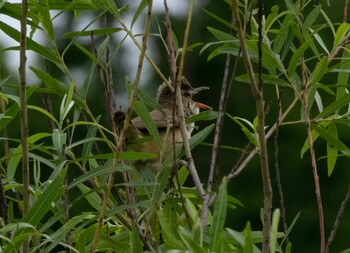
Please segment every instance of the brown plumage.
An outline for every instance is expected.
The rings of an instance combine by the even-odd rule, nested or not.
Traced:
[[[125,134],[127,149],[132,151],[152,153],[157,155],[159,157],[148,162],[154,163],[155,162],[162,162],[164,155],[168,154],[174,147],[173,140],[177,143],[182,143],[183,141],[181,132],[179,127],[180,123],[178,119],[177,113],[173,114],[174,107],[177,112],[176,100],[174,99],[175,95],[165,82],[159,86],[157,94],[157,101],[161,108],[161,110],[156,109],[150,112],[150,115],[158,130],[163,142],[163,150],[159,150],[157,146],[152,140],[148,140],[147,138],[151,138],[144,123],[139,116],[132,119]],[[184,113],[186,119],[194,115],[198,114],[200,109],[211,109],[210,107],[192,100],[192,96],[200,91],[210,89],[207,87],[203,87],[193,88],[184,76],[181,81],[181,91]],[[117,111],[114,116],[115,121],[119,130],[121,130],[123,126],[125,117],[125,112]],[[190,137],[194,127],[194,122],[187,125],[188,136]],[[148,141],[141,141],[145,139]]]

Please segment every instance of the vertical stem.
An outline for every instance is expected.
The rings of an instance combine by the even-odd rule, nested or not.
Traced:
[[[189,138],[187,131],[185,120],[183,107],[181,95],[181,89],[177,88],[176,91],[176,95],[178,114],[180,121],[180,127],[182,135],[184,148],[186,157],[188,164],[188,168],[190,172],[195,185],[199,193],[202,198],[206,195],[195,167],[188,140]],[[186,49],[187,47],[189,35],[190,27],[192,19],[194,0],[190,0],[187,22],[184,37],[182,52],[178,71],[177,76],[177,87],[180,87],[180,85],[182,78],[185,60]]]
[[[303,56],[301,59],[302,82],[303,90],[304,88],[303,104],[303,108],[305,116],[305,120],[306,124],[311,160],[313,175],[315,186],[315,190],[318,210],[319,216],[320,238],[320,253],[324,253],[325,249],[325,238],[324,217],[323,208],[320,187],[319,178],[317,170],[317,166],[315,152],[313,144],[313,140],[312,133],[310,116],[308,104],[308,100],[309,94],[308,90],[306,72],[306,68],[304,58]]]
[[[349,4],[349,0],[345,0],[343,14],[343,23],[346,23],[347,22],[348,10]]]
[[[1,169],[0,174],[0,216],[3,220],[3,224],[0,224],[0,228],[1,227],[7,224],[8,224],[9,220],[7,209],[7,203],[5,195],[5,191],[2,184],[2,178],[4,178],[4,176]],[[3,130],[3,144],[4,156],[7,157],[9,153],[9,144],[7,139],[8,137],[7,127],[5,126]],[[5,113],[6,109],[6,105],[4,100],[0,97],[0,113]],[[5,166],[7,167],[8,162],[7,158],[4,162]],[[2,88],[0,86],[0,92],[2,92]],[[0,80],[1,82],[1,78],[0,76]]]
[[[143,34],[141,49],[138,66],[134,83],[131,93],[129,103],[128,111],[125,119],[123,128],[120,134],[119,139],[115,137],[116,144],[117,142],[116,152],[120,151],[123,144],[125,136],[125,132],[129,124],[132,107],[132,103],[137,93],[138,85],[140,80],[146,48],[148,36],[149,36],[152,10],[153,0],[148,0],[148,11],[146,19],[144,35]],[[95,234],[89,252],[94,253],[96,250],[99,239],[102,226],[106,212],[110,194],[112,187],[114,183],[114,177],[119,158],[117,154],[113,160],[112,168],[109,174],[107,185],[104,191],[101,209],[99,219],[96,228]],[[126,191],[129,203],[133,198],[129,188],[127,186]],[[128,181],[130,176],[126,173],[123,173],[123,180]],[[145,243],[147,248],[154,253],[154,250],[150,244]],[[118,21],[119,21],[123,24],[119,18],[117,17]],[[130,31],[126,28],[125,26],[126,31]],[[140,235],[142,239],[142,235],[140,234]]]
[[[267,151],[265,128],[265,116],[263,96],[262,81],[259,77],[259,85],[255,78],[253,69],[245,42],[245,37],[243,31],[238,9],[237,0],[232,0],[231,3],[232,12],[235,22],[237,29],[237,35],[239,39],[242,52],[243,59],[250,82],[251,89],[254,97],[256,101],[256,107],[258,119],[258,127],[257,129],[259,140],[260,161],[261,167],[264,197],[263,222],[263,237],[262,252],[267,253],[269,250],[270,233],[271,223],[272,195],[272,191],[269,170],[268,162]],[[262,11],[262,1],[258,4],[260,5],[259,12]],[[259,62],[262,58],[261,52],[259,54]],[[259,31],[259,37],[261,37],[261,31]],[[260,44],[259,50],[261,50],[261,46]],[[263,29],[260,26],[259,29]]]
[[[275,166],[276,182],[278,191],[280,208],[281,210],[281,219],[284,233],[287,235],[288,232],[288,228],[286,218],[283,190],[282,186],[280,169],[279,162],[279,131],[281,120],[283,113],[282,109],[281,92],[282,94],[281,90],[278,86],[277,88],[278,104],[278,110],[276,124],[276,130],[274,138],[274,143],[275,151],[274,156],[275,162]],[[287,245],[289,241],[288,235],[286,241]]]
[[[27,0],[22,0],[22,10],[20,22],[21,31],[20,34],[20,61],[19,66],[20,88],[20,113],[21,133],[22,155],[22,169],[23,191],[23,213],[24,215],[28,212],[29,208],[29,167],[28,144],[28,129],[27,112],[26,89],[26,47],[27,19],[28,5]],[[26,238],[23,245],[23,252],[25,253],[29,252],[29,242]]]

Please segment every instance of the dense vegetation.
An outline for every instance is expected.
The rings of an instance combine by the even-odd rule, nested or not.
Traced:
[[[0,1],[1,58],[0,79],[1,110],[0,119],[1,143],[0,228],[1,252],[222,252],[350,252],[347,236],[350,232],[350,215],[344,212],[350,196],[348,134],[350,123],[350,95],[348,90],[350,62],[348,0],[335,3],[316,1],[218,1],[196,2],[192,0],[176,3],[155,3],[151,0],[133,1],[81,1],[23,0],[21,4],[8,1]],[[153,98],[159,84],[172,80],[173,86],[184,74],[194,86],[210,85],[210,92],[201,94],[196,99],[212,106],[214,111],[205,111],[188,120],[199,126],[192,137],[161,162],[159,171],[148,168],[134,169],[133,162],[153,158],[153,154],[125,150],[124,135],[131,116],[141,117],[159,148],[163,146],[157,130],[148,113],[159,106]],[[127,113],[123,129],[119,132],[113,119],[114,112],[121,109]],[[18,72],[12,70],[11,51],[19,59]],[[1,17],[10,17],[22,25],[17,25],[3,21]],[[15,46],[5,44],[5,40],[15,40]]]

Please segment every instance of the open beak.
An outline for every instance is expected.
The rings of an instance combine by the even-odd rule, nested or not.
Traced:
[[[194,88],[194,90],[193,94],[197,94],[199,92],[204,90],[208,90],[210,88],[206,86],[202,86],[200,87]]]
[[[204,110],[211,110],[213,109],[209,106],[202,103],[201,103],[194,101],[194,102],[196,106],[197,107]]]
[[[204,110],[211,110],[213,109],[209,106],[199,102],[194,101],[196,106],[197,107]],[[194,93],[192,94],[196,94],[201,91],[207,90],[210,88],[206,86],[202,86],[200,87],[194,88]]]

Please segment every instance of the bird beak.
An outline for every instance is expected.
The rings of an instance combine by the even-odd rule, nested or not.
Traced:
[[[201,103],[194,101],[196,107],[197,107],[204,110],[211,110],[213,109],[209,106],[202,103]],[[201,91],[207,90],[210,88],[206,86],[202,86],[200,87],[195,88],[192,90],[194,90],[193,94],[196,94]]]
[[[194,88],[194,93],[192,94],[197,94],[199,92],[204,90],[208,90],[210,88],[206,86],[202,86],[200,87]]]
[[[197,107],[204,110],[211,110],[213,109],[209,106],[202,103],[201,103],[194,101],[196,107]]]

